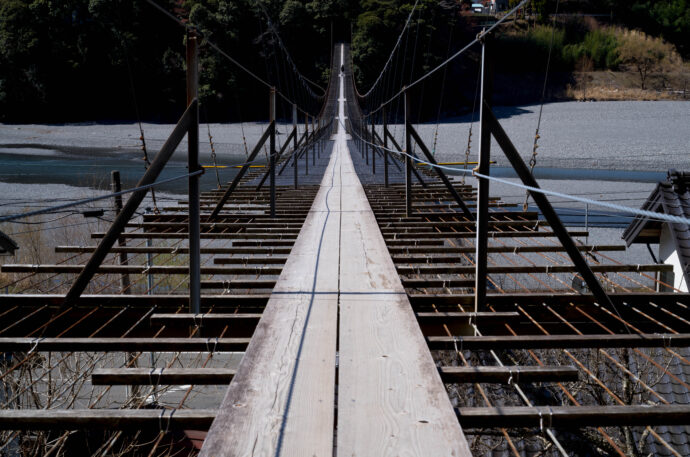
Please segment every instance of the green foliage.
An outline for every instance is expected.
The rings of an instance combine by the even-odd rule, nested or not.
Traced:
[[[617,69],[619,64],[619,43],[615,35],[611,30],[598,28],[587,33],[581,42],[566,45],[563,49],[563,59],[571,63],[575,63],[586,57],[586,58],[591,59],[594,69]]]

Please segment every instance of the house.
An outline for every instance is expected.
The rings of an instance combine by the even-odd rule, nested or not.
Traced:
[[[690,227],[686,224],[659,221],[647,216],[637,215],[623,233],[623,238],[628,246],[634,243],[646,243],[652,253],[650,244],[658,244],[658,253],[656,257],[657,262],[673,265],[673,272],[662,274],[658,280],[686,293],[690,279]],[[686,218],[690,218],[690,172],[679,172],[675,170],[669,170],[667,180],[659,183],[643,205],[642,209]]]

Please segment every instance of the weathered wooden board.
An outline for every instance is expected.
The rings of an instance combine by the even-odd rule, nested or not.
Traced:
[[[342,133],[337,136],[336,145],[345,151],[342,155],[342,211],[340,273],[339,375],[337,449],[337,456],[471,456],[468,445],[397,273],[355,170]]]
[[[339,165],[338,155],[334,153],[310,212],[281,273],[252,339],[206,439],[200,455],[209,457],[262,455],[267,456],[330,456],[333,452],[337,318],[338,258],[340,215],[340,177],[335,171]]]

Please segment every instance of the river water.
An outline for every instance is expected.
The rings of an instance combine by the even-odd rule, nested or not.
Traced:
[[[542,187],[637,207],[642,203],[656,182],[664,178],[668,169],[690,170],[690,102],[661,101],[657,102],[569,102],[544,105],[535,174]],[[65,125],[0,125],[0,205],[15,198],[40,200],[57,193],[85,195],[108,187],[111,170],[120,170],[124,187],[134,186],[145,170],[137,124],[86,123]],[[265,126],[261,123],[201,125],[201,162],[206,165],[213,164],[208,134],[213,136],[217,165],[231,165],[243,162]],[[469,159],[476,161],[479,127],[472,115],[436,122],[416,126],[426,144],[433,149],[439,162],[465,161],[470,125],[473,130]],[[495,113],[525,160],[531,155],[539,110],[538,105],[515,107],[495,107]],[[159,149],[172,130],[173,125],[143,124],[150,158]],[[185,145],[184,140],[159,179],[180,176],[186,174]],[[210,188],[230,180],[238,171],[230,167],[216,170],[210,168],[202,179],[202,188]],[[504,177],[514,176],[505,157],[494,142],[492,147],[493,175]],[[509,201],[521,201],[525,191],[500,184],[492,186],[493,193]],[[175,194],[186,193],[186,179],[161,186],[160,190]],[[585,211],[582,204],[554,201],[555,206]],[[286,137],[292,126],[278,125],[278,144]],[[392,133],[402,142],[403,130],[401,125],[391,125]]]

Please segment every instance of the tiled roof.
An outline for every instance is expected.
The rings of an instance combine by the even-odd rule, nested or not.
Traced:
[[[681,217],[690,218],[690,173],[670,170],[667,181],[660,182],[643,205],[642,209]],[[690,227],[686,224],[666,222],[671,233],[683,270],[686,283],[690,283]],[[623,238],[628,245],[637,242],[658,242],[658,235],[653,236],[657,239],[651,240],[644,232],[649,229],[658,229],[661,224],[657,221],[651,219],[647,216],[636,216],[623,233]]]

